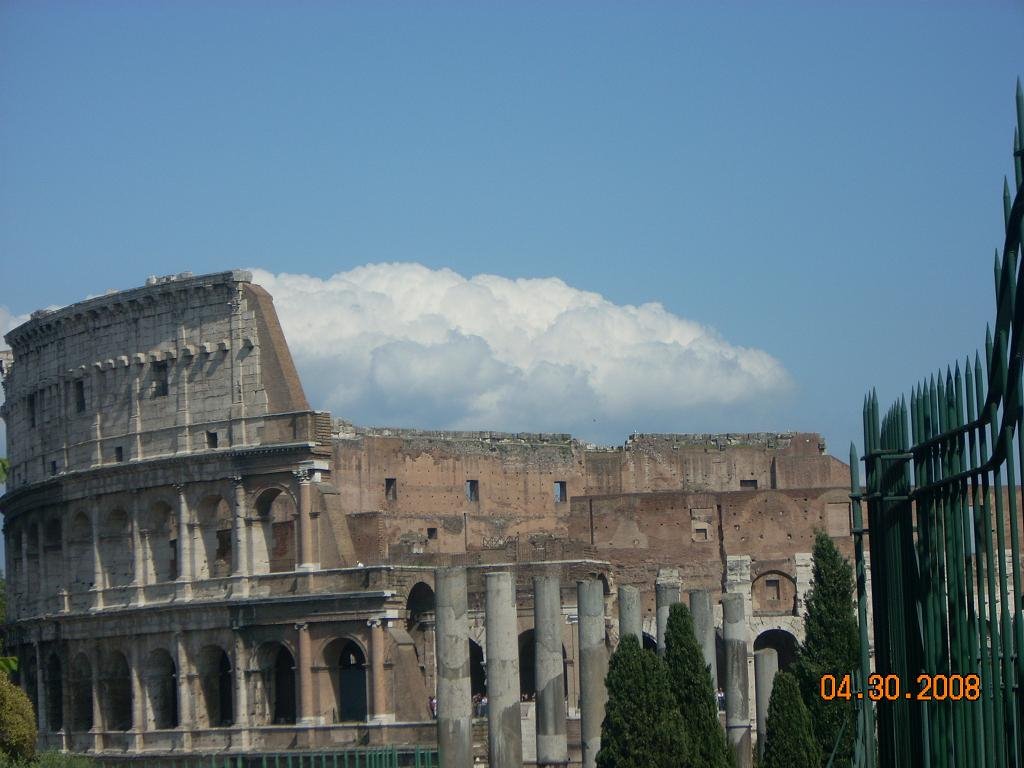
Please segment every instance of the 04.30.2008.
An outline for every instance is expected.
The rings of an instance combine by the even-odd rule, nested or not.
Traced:
[[[977,701],[980,697],[980,677],[976,674],[919,674],[913,687],[905,687],[897,675],[870,674],[866,688],[862,691],[856,691],[850,674],[840,675],[825,674],[819,679],[819,691],[822,699],[828,701],[836,699],[849,700],[868,698],[873,701],[893,701],[901,699],[920,701]]]

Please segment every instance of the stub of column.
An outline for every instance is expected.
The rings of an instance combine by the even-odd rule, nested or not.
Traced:
[[[536,712],[536,761],[538,766],[565,765],[568,761],[566,726],[565,687],[562,648],[562,614],[561,609],[560,578],[555,576],[534,576],[534,621]]]
[[[136,588],[135,600],[139,605],[145,602],[143,586],[146,582],[145,571],[145,555],[142,537],[142,531],[143,511],[137,490],[132,497],[132,513],[131,526],[133,565],[133,574],[132,583]]]
[[[298,522],[299,526],[298,545],[298,569],[303,570],[315,570],[318,566],[314,543],[312,527],[312,492],[310,474],[307,470],[300,470],[295,473],[298,479]]]
[[[747,630],[744,603],[745,597],[741,594],[728,594],[723,596],[725,655],[725,672],[726,726],[729,743],[734,755],[735,768],[750,768],[752,760],[748,692]]]
[[[607,695],[604,683],[607,673],[608,661],[605,637],[604,602],[603,585],[599,580],[593,579],[577,582],[577,603],[578,607],[581,732],[582,768],[596,768],[596,759],[601,743],[601,724],[604,718]]]
[[[656,584],[656,610],[657,632],[657,651],[660,656],[665,654],[665,636],[670,609],[672,605],[680,602],[681,586],[678,577],[664,579],[659,578]]]
[[[639,589],[635,586],[629,585],[619,585],[618,590],[618,610],[619,634],[620,642],[623,637],[632,634],[643,644],[642,625],[642,614]]]
[[[232,575],[240,577],[248,576],[252,571],[248,560],[249,550],[246,495],[243,481],[241,477],[234,478],[233,498],[234,506],[232,524],[232,536],[233,540],[232,553]]]
[[[311,643],[309,635],[309,627],[307,623],[295,625],[298,632],[298,658],[297,663],[299,676],[299,720],[304,724],[313,724],[316,720],[313,702],[313,689],[311,668],[312,660]]]
[[[249,730],[250,720],[247,675],[248,664],[245,646],[242,637],[236,634],[234,639],[233,656],[233,662],[235,697],[235,725],[241,729],[241,745],[244,749],[249,746]]]
[[[767,714],[775,676],[778,671],[778,655],[775,649],[767,648],[754,652],[754,660],[756,725],[757,735],[757,749],[759,757],[763,758],[765,746]]]
[[[370,639],[373,718],[374,722],[394,722],[394,715],[389,713],[387,709],[384,660],[385,652],[385,628],[384,621],[380,619],[373,619],[367,622],[370,628]]]
[[[709,667],[713,690],[717,690],[718,686],[717,662],[714,619],[711,601],[709,592],[705,590],[694,590],[689,592],[689,603],[696,639],[701,648],[705,664]]]
[[[191,749],[192,743],[192,733],[190,728],[195,722],[195,704],[191,689],[192,675],[184,635],[179,632],[174,635],[177,673],[178,714],[180,723],[186,726],[182,730],[181,736],[183,749]]]
[[[466,570],[462,567],[439,569],[435,571],[435,600],[437,684],[437,721],[440,768],[461,768],[472,765],[472,713]]]
[[[190,515],[187,500],[183,486],[178,486],[177,523],[178,529],[177,533],[178,581],[188,584],[193,580],[192,553],[192,533]]]
[[[489,757],[489,768],[522,768],[522,743],[515,584],[510,572],[495,572],[485,574],[486,590],[485,627],[486,636]]]

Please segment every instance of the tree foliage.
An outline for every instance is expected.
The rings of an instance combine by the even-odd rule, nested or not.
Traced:
[[[671,606],[665,637],[665,660],[671,685],[680,713],[685,713],[684,727],[693,764],[702,768],[728,768],[731,764],[731,755],[723,728],[719,720],[717,703],[709,668],[705,662],[702,650],[696,639],[692,617],[688,608],[680,603]]]
[[[766,724],[766,741],[762,768],[818,768],[822,760],[822,752],[812,731],[810,715],[803,702],[798,682],[792,674],[781,670],[775,677]]]
[[[636,637],[629,635],[620,640],[619,646],[611,658],[606,683],[608,695],[605,718],[602,724],[601,748],[597,756],[597,768],[679,768],[695,765],[689,758],[683,722],[670,686],[664,662],[654,654],[644,651]]]
[[[821,751],[823,760],[827,760],[842,731],[842,739],[836,752],[835,765],[851,763],[853,749],[855,708],[851,703],[841,699],[825,701],[820,697],[820,681],[823,674],[833,674],[840,678],[857,670],[859,655],[859,634],[853,599],[854,583],[852,569],[827,534],[819,530],[815,537],[811,586],[806,601],[805,626],[805,642],[801,645],[795,670],[804,702],[810,714],[812,728]]]
[[[34,712],[31,702],[25,693],[11,682],[6,674],[0,674],[0,753],[13,760],[27,760],[34,757],[37,735]]]

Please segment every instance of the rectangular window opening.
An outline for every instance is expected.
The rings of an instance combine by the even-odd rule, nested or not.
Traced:
[[[50,474],[52,475],[56,475],[57,473],[57,462],[55,461],[51,461],[50,464]]]
[[[740,479],[740,485],[741,489],[757,489],[758,485],[758,481],[755,479]]]
[[[765,583],[766,587],[767,599],[770,601],[779,601],[781,597],[780,579],[776,578],[767,578]]]
[[[479,481],[474,479],[466,481],[465,490],[467,500],[471,502],[479,502]]]
[[[554,497],[555,503],[564,503],[568,500],[567,491],[567,481],[554,481]]]
[[[86,402],[84,380],[78,380],[74,382],[75,395],[76,413],[83,413],[86,409]]]
[[[153,397],[166,397],[169,393],[169,382],[168,365],[166,361],[153,362]]]
[[[387,501],[397,501],[397,478],[385,478],[385,497]]]
[[[27,396],[27,403],[29,422],[29,426],[33,428],[36,427],[37,416],[36,409],[36,397],[34,393]]]
[[[206,431],[206,439],[207,447],[211,449],[216,449],[218,446],[219,437],[218,432],[214,431]]]
[[[437,527],[427,527],[427,538],[431,540],[437,539]]]
[[[114,448],[115,458],[115,462],[124,462],[124,451],[122,446],[118,446]]]

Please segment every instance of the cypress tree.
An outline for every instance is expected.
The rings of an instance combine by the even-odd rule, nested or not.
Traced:
[[[828,759],[842,731],[842,738],[835,753],[835,765],[849,764],[852,758],[856,713],[852,703],[839,698],[824,702],[820,695],[820,681],[823,674],[834,674],[838,680],[857,669],[859,657],[859,635],[853,600],[854,584],[852,569],[826,533],[818,531],[815,537],[811,586],[806,600],[805,639],[799,650],[798,660],[794,670],[798,680],[803,700],[810,714],[812,728],[824,760]]]
[[[822,753],[812,731],[809,713],[802,700],[799,685],[795,677],[788,672],[780,671],[775,677],[766,724],[766,742],[762,768],[818,768],[822,760]]]
[[[724,731],[718,717],[718,708],[709,670],[695,636],[692,617],[688,608],[682,604],[671,605],[665,636],[665,661],[668,668],[669,679],[680,713],[684,713],[683,721],[693,765],[703,768],[729,768],[731,758]]]
[[[597,768],[679,768],[693,764],[688,759],[683,722],[670,687],[664,662],[656,655],[644,651],[636,637],[629,635],[620,640],[619,646],[611,658],[606,683],[608,698],[601,736],[601,748],[597,756]]]
[[[0,759],[5,757],[11,761],[30,760],[35,756],[36,741],[37,735],[35,717],[32,704],[27,695],[10,681],[5,673],[0,672]]]

